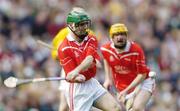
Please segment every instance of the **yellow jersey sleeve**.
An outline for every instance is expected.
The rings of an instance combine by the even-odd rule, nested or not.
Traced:
[[[51,55],[54,60],[57,60],[58,58],[58,52],[57,51],[59,46],[66,36],[67,36],[68,32],[68,28],[67,27],[62,29],[58,32],[58,33],[54,38],[52,41],[52,46],[55,48],[51,50]]]

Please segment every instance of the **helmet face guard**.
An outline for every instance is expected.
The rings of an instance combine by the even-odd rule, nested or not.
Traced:
[[[123,24],[118,24],[120,23],[116,24],[115,24],[111,26],[109,33],[111,38],[114,36],[112,35],[119,34],[124,34],[122,35],[126,34],[127,36],[128,31],[126,26]]]
[[[68,26],[73,33],[77,36],[82,39],[86,36],[88,35],[88,31],[90,27],[91,23],[91,21],[89,17],[85,11],[73,11],[69,13],[67,17],[67,22]]]

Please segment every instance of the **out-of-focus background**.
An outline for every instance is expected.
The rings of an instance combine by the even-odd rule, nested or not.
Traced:
[[[53,38],[61,28],[65,27],[66,23],[65,22],[67,13],[75,6],[81,6],[90,14],[92,21],[92,28],[97,36],[100,46],[104,43],[109,40],[108,35],[110,25],[114,23],[119,22],[126,24],[129,30],[129,38],[141,44],[145,52],[148,66],[153,70],[157,72],[157,87],[152,98],[147,107],[146,111],[180,111],[180,29],[180,4],[179,0],[0,0],[0,111],[58,111],[59,99],[58,82],[46,82],[35,84],[31,84],[12,89],[6,88],[3,84],[3,80],[10,76],[14,76],[20,78],[27,78],[44,77],[59,76],[61,68],[57,61],[52,60],[49,49],[46,48],[37,44],[35,40],[40,39],[50,44]],[[98,70],[97,77],[100,82],[103,83],[104,77],[104,71],[103,68]]]

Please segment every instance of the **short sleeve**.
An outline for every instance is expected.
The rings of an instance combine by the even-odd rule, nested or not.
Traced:
[[[137,71],[138,74],[144,74],[144,73],[148,74],[149,70],[149,69],[146,64],[145,59],[144,53],[142,49],[140,47],[138,51],[138,56],[136,61]]]

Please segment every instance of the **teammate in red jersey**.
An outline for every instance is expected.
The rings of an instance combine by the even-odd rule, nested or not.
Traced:
[[[65,72],[68,83],[69,81],[68,86],[65,90],[65,94],[70,110],[71,111],[88,111],[91,109],[92,105],[102,110],[109,111],[120,111],[120,107],[113,97],[101,86],[97,80],[93,78],[95,76],[96,72],[96,59],[99,59],[99,56],[97,52],[97,42],[96,38],[92,35],[89,34],[88,31],[91,22],[89,17],[85,11],[81,12],[73,11],[68,14],[67,19],[67,24],[70,31],[70,32],[61,44],[58,49],[58,54],[60,62]]]
[[[149,77],[148,75],[150,71],[148,67],[146,66],[145,61],[145,57],[142,48],[136,43],[128,40],[128,36],[127,38],[128,32],[127,27],[123,24],[117,24],[111,25],[110,32],[111,42],[104,44],[101,48],[102,53],[105,60],[104,61],[106,75],[105,80],[104,87],[108,88],[108,87],[112,85],[112,81],[114,81],[115,88],[119,91],[118,95],[118,99],[122,99],[123,97],[123,102],[125,102],[125,98],[133,99],[132,104],[132,108],[130,108],[134,111],[140,111],[144,110],[145,106],[150,98],[152,94],[152,92],[154,88],[155,81],[154,79]],[[135,90],[134,89],[140,84],[141,86],[139,91]]]

